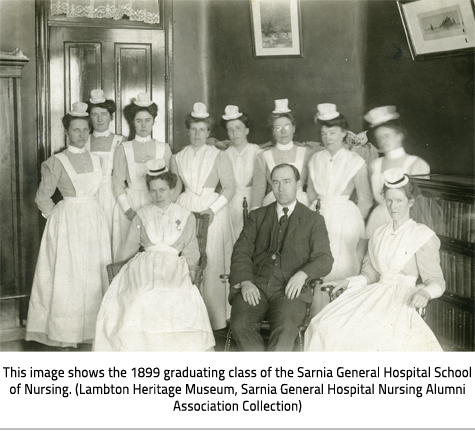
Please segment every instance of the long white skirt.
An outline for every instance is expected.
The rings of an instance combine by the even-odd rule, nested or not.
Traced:
[[[326,276],[322,278],[323,282],[327,282],[342,279],[359,274],[361,266],[361,262],[357,254],[356,248],[360,238],[365,238],[364,222],[360,212],[355,203],[349,200],[349,196],[335,196],[329,197],[321,196],[321,206],[320,213],[324,218],[329,238],[331,251],[334,261],[331,272]],[[314,299],[311,310],[311,315],[315,316],[323,307],[329,303],[328,295],[317,292],[314,295]]]
[[[179,257],[177,252],[167,251],[163,252],[147,252],[139,253],[125,265],[114,279],[104,298],[98,318],[94,343],[94,351],[204,351],[213,347],[215,343],[206,308],[198,289],[192,284],[185,258]]]
[[[229,290],[227,281],[223,281],[218,277],[222,274],[229,274],[230,270],[230,263],[234,242],[234,237],[230,215],[227,207],[225,207],[215,215],[213,221],[209,227],[206,253],[207,253],[208,262],[203,274],[202,288],[201,290],[204,302],[207,308],[212,328],[215,330],[224,328],[226,325],[226,321],[230,316],[231,307],[228,301]],[[210,188],[204,190],[200,197],[190,192],[186,191],[179,196],[177,200],[178,204],[193,212],[201,212],[207,210],[209,207],[220,195]]]
[[[127,235],[131,223],[128,219],[118,202],[117,201],[114,207],[113,218],[112,243],[112,253],[113,259],[115,262],[120,255],[121,246]],[[152,200],[148,189],[145,183],[136,183],[135,185],[125,189],[129,203],[132,210],[137,211],[143,207],[152,203]]]
[[[104,213],[105,220],[109,230],[111,242],[111,250],[112,248],[112,235],[113,231],[114,209],[117,201],[113,193],[112,188],[111,176],[103,176],[97,192],[95,197],[100,207]]]
[[[414,277],[401,275],[392,275],[392,277],[382,278],[380,282],[357,289],[347,291],[324,309],[311,321],[305,336],[305,351],[443,351],[433,333],[414,308],[410,308],[407,304],[409,296],[416,291]]]
[[[96,321],[103,295],[106,291],[108,286],[106,267],[111,261],[109,234],[103,213],[95,199],[91,197],[64,198],[56,205],[46,224],[42,239],[33,284],[28,313],[26,340],[34,340],[48,345],[61,346],[71,346],[93,339]]]

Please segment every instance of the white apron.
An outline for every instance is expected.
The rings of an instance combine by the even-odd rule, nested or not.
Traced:
[[[136,212],[141,208],[152,203],[151,197],[145,181],[145,176],[148,170],[146,163],[135,163],[132,141],[122,143],[127,162],[127,167],[131,181],[125,190],[131,209]],[[114,210],[113,231],[112,235],[113,255],[114,261],[119,255],[122,241],[125,240],[130,224],[130,222],[117,201]],[[155,159],[163,159],[165,154],[165,144],[155,141],[156,145],[156,152]]]
[[[245,197],[249,207],[251,203],[252,182],[255,161],[257,156],[261,151],[260,147],[254,144],[247,144],[240,154],[232,145],[225,151],[232,163],[236,185],[236,192],[233,198],[228,205],[233,225],[236,240],[243,229],[243,200]]]
[[[149,240],[154,244],[138,254],[123,267],[113,281],[104,298],[98,318],[94,343],[94,351],[204,351],[213,347],[215,343],[206,308],[198,289],[192,284],[186,260],[177,250],[170,246],[180,237],[181,231],[175,223],[179,219],[184,227],[191,213],[176,204],[171,204],[167,213],[161,213],[155,205],[146,206],[137,212],[141,220]]]
[[[369,244],[369,253],[372,265],[380,274],[380,282],[357,288],[349,289],[317,315],[311,322],[305,336],[305,350],[310,351],[442,351],[441,347],[431,330],[415,310],[407,305],[408,298],[417,290],[415,285],[417,277],[404,275],[401,271],[405,265],[415,254],[434,234],[429,228],[410,220],[394,232],[392,222],[379,228],[375,233]]]
[[[298,169],[301,175],[303,169],[305,160],[306,148],[297,146],[297,151],[296,158],[295,162],[286,162],[293,165]],[[270,174],[276,165],[271,149],[269,149],[265,151],[264,150],[263,154]],[[297,200],[305,206],[310,207],[310,205],[307,198],[307,194],[303,190],[303,186],[300,186],[297,191]],[[263,206],[267,206],[276,200],[273,191],[270,191],[265,197],[263,201]]]
[[[101,183],[96,194],[96,198],[101,208],[104,212],[106,220],[111,236],[111,250],[112,248],[113,218],[114,209],[117,202],[112,189],[112,182],[113,160],[115,151],[118,145],[120,144],[123,137],[119,135],[114,135],[113,141],[109,152],[103,151],[95,151],[90,153],[101,157],[102,175]]]
[[[215,330],[224,328],[229,317],[231,308],[228,301],[228,283],[218,278],[222,274],[229,274],[231,257],[234,243],[234,235],[228,207],[224,208],[216,214],[209,228],[206,251],[208,259],[207,267],[204,271],[201,292],[207,308],[212,327]],[[213,146],[203,145],[207,147],[205,151],[195,155],[191,145],[176,155],[178,172],[185,185],[185,191],[177,199],[178,204],[193,212],[202,212],[208,209],[220,196],[213,188],[202,188],[214,166],[214,162],[220,151]]]
[[[329,237],[331,250],[334,260],[332,271],[324,278],[324,282],[341,279],[358,274],[360,270],[360,263],[356,250],[356,246],[360,238],[365,238],[364,223],[359,210],[354,202],[349,200],[349,195],[342,195],[348,185],[357,173],[365,163],[363,159],[354,153],[342,148],[333,158],[328,151],[324,150],[314,155],[310,161],[309,168],[309,177],[312,182],[321,202],[320,212],[324,218]]]
[[[47,221],[40,248],[31,295],[28,315],[26,340],[34,340],[48,345],[59,346],[75,346],[79,343],[91,340],[94,336],[95,325],[102,298],[108,286],[106,267],[111,261],[110,247],[108,230],[104,215],[95,198],[101,180],[102,172],[99,157],[91,155],[94,166],[94,172],[77,174],[66,155],[62,153],[54,156],[60,160],[76,191],[76,197],[66,197],[55,206]]]

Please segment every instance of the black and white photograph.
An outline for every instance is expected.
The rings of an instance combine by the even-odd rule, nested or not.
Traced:
[[[228,418],[238,419],[236,429],[342,428],[419,429],[467,427],[468,404],[475,396],[475,97],[475,3],[465,0],[0,0],[0,223],[0,352],[2,363],[0,397],[7,409],[7,430],[24,403],[35,409],[32,420],[16,428],[229,428]],[[447,406],[451,400],[461,411],[460,423],[449,421],[447,413],[420,420],[418,411]],[[68,406],[95,409],[91,422],[70,423]],[[117,420],[97,412],[108,399],[117,409]],[[380,405],[379,417],[371,423],[361,410]],[[347,421],[338,421],[339,400],[350,413]],[[64,416],[56,423],[42,410],[50,407]],[[153,406],[163,410],[163,421],[153,422]],[[139,419],[124,409],[137,403]],[[389,410],[395,407],[406,416],[399,421]],[[321,421],[311,418],[323,406]]]

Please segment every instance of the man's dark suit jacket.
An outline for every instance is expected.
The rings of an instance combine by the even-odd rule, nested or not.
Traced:
[[[328,234],[323,217],[305,206],[298,202],[290,216],[287,230],[281,251],[281,269],[286,284],[295,273],[301,270],[308,274],[308,280],[327,276],[330,272],[334,261],[330,250]],[[266,259],[274,254],[271,250],[271,239],[274,232],[274,226],[278,224],[276,208],[276,201],[267,206],[251,211],[239,238],[234,246],[232,257],[230,278],[231,290],[229,297],[230,304],[240,289],[235,289],[234,286],[245,281],[255,282],[256,276]],[[299,298],[306,302],[312,302],[312,292],[302,290]]]

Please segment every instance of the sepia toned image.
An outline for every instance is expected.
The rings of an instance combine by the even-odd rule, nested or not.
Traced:
[[[0,350],[16,352],[208,352],[211,361],[218,352],[429,352],[474,352],[475,262],[473,52],[450,50],[445,43],[469,39],[474,17],[470,1],[456,0],[448,6],[436,1],[205,0],[23,0],[0,0],[1,138],[1,247]]]

